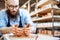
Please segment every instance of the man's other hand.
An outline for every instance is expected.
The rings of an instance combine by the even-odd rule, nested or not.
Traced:
[[[16,36],[28,36],[30,33],[30,25],[28,24],[29,25],[25,25],[27,26],[23,28],[18,28],[17,26],[19,25],[14,25],[12,29],[12,33]]]

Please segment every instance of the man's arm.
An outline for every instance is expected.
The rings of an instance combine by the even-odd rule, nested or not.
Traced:
[[[28,25],[29,23],[31,27],[30,28],[31,32],[34,33],[36,32],[36,27],[32,21],[30,15],[27,11],[24,12],[26,13],[25,20]]]
[[[5,32],[9,29],[7,27],[6,24],[7,24],[5,19],[4,18],[4,11],[1,11],[0,14],[0,31]]]
[[[1,11],[0,14],[0,28],[5,27],[6,27],[6,23],[7,24],[5,19],[4,18],[4,11]]]

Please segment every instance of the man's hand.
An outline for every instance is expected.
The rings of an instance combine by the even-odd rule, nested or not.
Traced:
[[[25,28],[24,27],[24,32],[25,36],[29,36],[30,32],[30,24],[27,24]]]
[[[14,32],[17,34],[14,35],[18,36],[18,37],[23,35],[23,28],[16,28],[18,29]]]
[[[24,34],[25,36],[29,36],[30,32],[30,28],[24,28]]]
[[[12,33],[16,36],[22,36],[23,34],[23,28],[18,28],[18,25],[16,23],[14,26],[13,24]]]
[[[27,27],[23,28],[18,28],[18,26],[19,25],[15,24],[12,29],[12,32],[14,35],[19,37],[20,36],[28,36],[30,33],[30,25],[29,24],[25,26]]]

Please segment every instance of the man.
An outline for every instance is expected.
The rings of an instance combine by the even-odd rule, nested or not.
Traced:
[[[29,24],[30,25],[29,30],[32,32],[30,33],[34,33],[36,29],[37,28],[33,26],[33,23],[28,12],[27,11],[23,9],[19,9],[19,0],[5,0],[6,2],[5,1],[6,5],[6,9],[0,11],[0,28],[5,27],[9,27],[9,29],[11,25],[12,26],[16,24],[17,24],[20,29],[17,30],[17,31],[21,29],[22,32],[22,28],[19,27],[23,27],[23,28],[27,26]],[[26,27],[25,30],[27,30],[28,31]],[[14,29],[13,26],[12,28]]]

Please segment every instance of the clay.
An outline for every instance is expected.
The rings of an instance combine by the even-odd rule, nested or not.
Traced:
[[[15,25],[13,28],[13,32],[11,33],[15,34],[13,35],[19,37],[23,36],[27,36],[25,37],[29,36],[30,32],[29,31],[30,24],[28,24],[28,26],[27,24],[25,28],[20,28],[16,27],[19,25]]]

